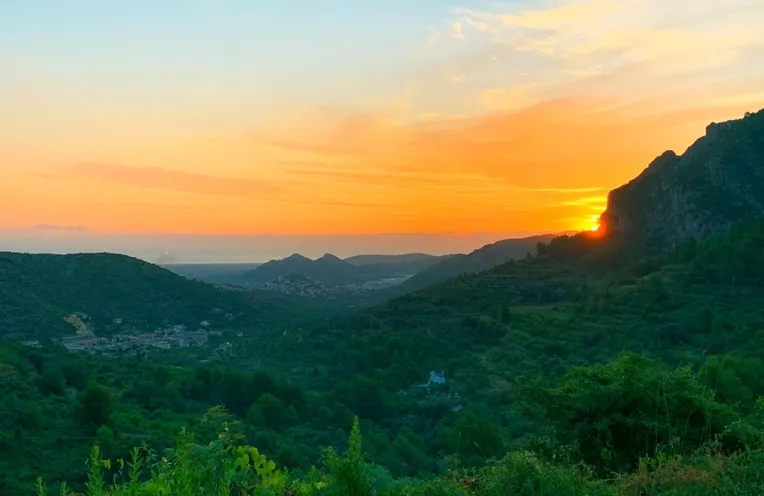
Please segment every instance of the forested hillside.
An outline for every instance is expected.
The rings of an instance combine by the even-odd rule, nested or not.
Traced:
[[[485,271],[510,260],[517,260],[536,253],[536,248],[539,243],[547,243],[556,236],[548,234],[523,238],[502,240],[482,247],[468,254],[460,254],[449,257],[418,272],[393,290],[398,295],[417,290],[461,275]]]
[[[432,264],[436,263],[441,259],[449,258],[451,255],[438,256],[421,253],[408,253],[410,254],[388,255],[377,255],[373,254],[352,256],[344,259],[347,262],[357,266],[363,266],[383,264],[421,264],[423,267]]]
[[[161,266],[175,273],[183,276],[187,278],[206,282],[212,284],[226,285],[236,281],[243,274],[256,268],[262,264],[257,263],[191,263],[187,264],[167,264]]]
[[[121,321],[120,327],[150,331],[161,325],[182,325],[194,327],[204,320],[226,327],[236,326],[247,330],[271,323],[294,311],[286,301],[261,294],[245,295],[219,289],[203,283],[188,280],[167,270],[131,257],[109,254],[48,255],[34,254],[0,253],[0,336],[14,336],[18,338],[39,339],[51,338],[74,333],[76,328],[64,319],[75,313],[82,314],[88,326],[100,333],[107,335],[116,331],[115,319]]]

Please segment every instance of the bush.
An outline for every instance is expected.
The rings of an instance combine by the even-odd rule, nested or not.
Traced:
[[[692,452],[721,435],[727,447],[733,449],[741,448],[742,440],[737,434],[740,417],[734,409],[715,400],[713,392],[701,383],[694,372],[688,367],[673,369],[640,355],[625,353],[610,364],[590,367],[571,367],[554,387],[547,387],[539,381],[528,381],[519,385],[527,411],[545,417],[561,442],[574,444],[584,462],[598,468],[602,473],[626,471],[636,468],[641,458],[654,455],[661,450]]]

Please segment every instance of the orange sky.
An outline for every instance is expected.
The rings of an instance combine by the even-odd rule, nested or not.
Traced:
[[[216,31],[195,30],[207,43],[210,58],[196,59],[178,42],[166,61],[182,60],[187,66],[150,63],[147,45],[133,45],[119,61],[99,57],[99,44],[75,44],[72,26],[58,33],[61,44],[71,43],[65,63],[19,35],[0,35],[0,87],[0,228],[23,228],[38,225],[82,226],[103,232],[334,234],[400,232],[479,232],[558,231],[589,228],[604,208],[607,191],[631,179],[666,148],[683,152],[711,121],[722,121],[764,107],[764,6],[752,0],[730,0],[722,10],[717,2],[632,0],[622,2],[558,1],[519,3],[509,11],[489,11],[487,2],[468,1],[463,8],[422,10],[396,43],[368,58],[360,58],[357,45],[332,51],[324,38],[326,70],[314,65],[315,53],[286,63],[275,59],[293,32],[268,32],[276,53],[255,70],[252,66],[264,42],[254,39],[231,56],[231,46],[216,46]],[[106,44],[132,40],[104,17],[91,35]],[[29,36],[46,27],[49,37],[51,25],[26,19]],[[393,36],[370,28],[368,43]],[[170,11],[180,24],[199,22]],[[236,11],[223,18],[233,23]]]

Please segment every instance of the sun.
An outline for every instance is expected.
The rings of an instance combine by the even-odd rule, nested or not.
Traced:
[[[592,232],[597,232],[600,228],[600,217],[598,216],[591,216],[588,221],[589,223],[589,227],[585,230]]]

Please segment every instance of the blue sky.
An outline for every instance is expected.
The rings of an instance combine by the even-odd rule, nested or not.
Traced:
[[[20,63],[64,71],[92,71],[101,76],[110,71],[120,75],[142,70],[155,70],[172,77],[204,76],[207,71],[224,71],[228,81],[244,78],[249,81],[300,87],[305,84],[295,77],[324,71],[356,73],[358,62],[371,72],[380,72],[417,54],[411,49],[425,40],[430,25],[436,26],[447,19],[449,3],[431,0],[414,2],[397,0],[355,2],[346,0],[314,1],[197,1],[65,2],[11,1],[0,4],[0,38],[6,57],[17,58]]]

